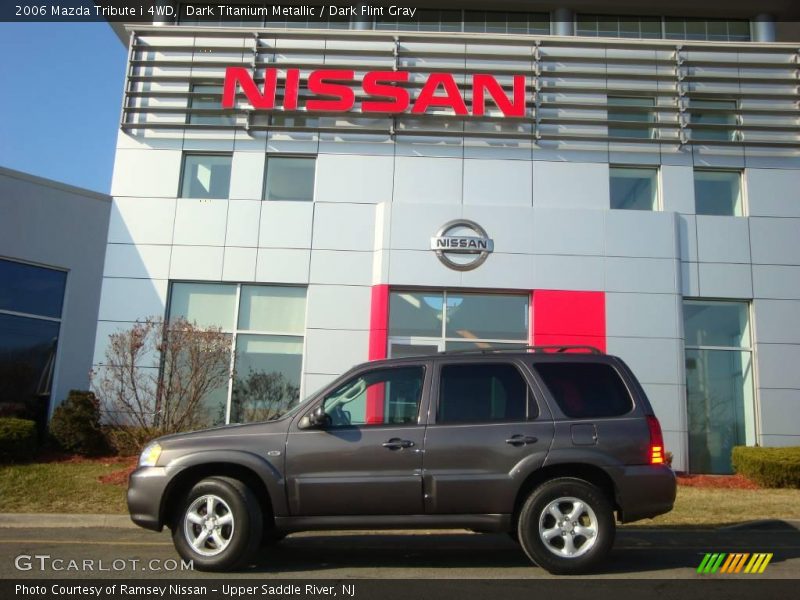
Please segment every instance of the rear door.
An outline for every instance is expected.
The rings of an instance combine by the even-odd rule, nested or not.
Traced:
[[[445,514],[505,514],[511,512],[518,488],[528,473],[542,465],[553,437],[554,430],[551,416],[526,367],[520,361],[499,357],[470,361],[445,359],[436,363],[423,462],[423,478],[426,512]]]

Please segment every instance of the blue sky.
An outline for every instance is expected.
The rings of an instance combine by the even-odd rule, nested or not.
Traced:
[[[0,97],[0,165],[40,176],[102,192],[109,192],[120,112],[127,51],[107,23],[0,23],[0,79],[2,86]]]

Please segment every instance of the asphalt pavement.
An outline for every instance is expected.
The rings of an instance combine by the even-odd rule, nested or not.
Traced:
[[[353,531],[293,534],[274,547],[262,550],[252,565],[234,574],[232,578],[318,578],[337,579],[360,578],[402,579],[511,579],[552,578],[546,571],[530,564],[518,545],[505,534],[481,534],[456,530],[415,532],[359,532]],[[169,532],[155,533],[131,527],[122,519],[102,520],[102,515],[79,524],[79,519],[41,517],[36,528],[23,519],[0,519],[0,579],[37,578],[162,578],[195,580],[219,576],[184,568],[173,548]],[[730,529],[687,529],[679,530],[620,528],[611,558],[593,578],[675,579],[715,577],[695,573],[704,555],[710,552],[774,553],[763,575],[732,575],[736,578],[800,578],[800,531],[791,524],[775,522]]]

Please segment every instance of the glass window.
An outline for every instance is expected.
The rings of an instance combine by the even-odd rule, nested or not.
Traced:
[[[412,366],[371,371],[353,378],[328,395],[323,402],[324,411],[331,418],[331,427],[345,427],[361,425],[379,425],[390,424],[397,425],[417,423],[419,409],[424,379],[424,367]]]
[[[529,337],[529,296],[521,294],[488,294],[434,291],[395,291],[390,294],[389,307],[389,349],[391,356],[406,355],[421,355],[442,350],[463,349],[513,348],[527,345]]]
[[[442,367],[437,415],[437,423],[442,424],[487,422],[498,421],[522,421],[526,419],[528,399],[528,386],[517,368],[508,364],[490,363],[492,364],[469,364],[447,365]]]
[[[610,167],[610,205],[612,209],[643,210],[658,210],[658,168],[638,168]]]
[[[392,292],[390,296],[389,315],[389,334],[393,336],[407,336],[440,337],[442,332],[444,298],[442,292]]]
[[[311,157],[293,157],[271,156],[267,158],[264,196],[266,200],[307,201],[312,201],[314,196],[315,158]]]
[[[737,102],[733,100],[706,100],[692,99],[689,106],[690,112],[691,135],[693,139],[704,141],[730,141],[734,139],[735,131]],[[703,128],[710,125],[711,129]]]
[[[573,418],[600,418],[624,415],[632,410],[633,406],[629,392],[616,370],[608,364],[587,362],[573,362],[537,362],[534,366],[561,410],[567,416]]]
[[[54,318],[61,318],[67,272],[63,271],[36,266],[28,264],[0,259],[0,310]]]
[[[239,329],[257,331],[287,333],[303,333],[305,321],[306,289],[299,287],[273,286],[242,286],[239,313]]]
[[[520,340],[525,341],[529,338],[528,316],[528,298],[520,295],[480,294],[470,294],[448,293],[446,301],[447,311],[445,334],[447,338]]]
[[[236,285],[232,285],[196,283],[173,283],[170,305],[170,317],[182,317],[190,322],[194,322],[200,327],[216,326],[226,331],[232,331],[234,326],[236,295]]]
[[[47,402],[51,389],[52,379],[60,327],[60,321],[38,319],[0,313],[0,415],[37,419],[46,416],[48,406]]]
[[[661,17],[644,17],[624,15],[619,16],[613,15],[601,15],[579,14],[577,18],[577,24],[576,31],[578,36],[630,38],[642,38],[657,39],[662,37],[661,24]]]
[[[222,111],[221,104],[221,98],[222,90],[219,85],[193,84],[191,87],[191,94],[189,105],[190,109]],[[228,114],[202,114],[190,113],[188,122],[191,124],[208,125],[234,125],[234,118]]]
[[[607,100],[608,104],[607,120],[617,122],[608,126],[608,135],[612,137],[646,139],[654,137],[654,129],[636,124],[654,122],[654,115],[653,108],[656,102],[652,97],[614,96],[609,96]],[[628,122],[632,125],[619,124],[619,122]]]
[[[204,403],[214,423],[255,421],[272,418],[282,413],[299,399],[305,323],[305,304],[306,290],[300,287],[176,282],[171,285],[169,318],[180,316],[195,322],[201,327],[215,326],[230,334],[231,350],[234,354],[232,386],[208,392]]]
[[[688,301],[684,301],[684,329],[686,344],[692,346],[706,346],[740,348],[750,347],[750,337],[748,313],[748,307],[746,303],[728,302]]]
[[[285,412],[300,400],[300,380],[302,367],[303,337],[253,335],[241,334],[237,336],[236,348],[235,369],[232,395],[231,422],[251,422],[267,420]]]
[[[689,438],[689,469],[697,473],[731,473],[730,456],[734,445],[755,444],[754,390],[752,368],[753,364],[747,302],[736,302],[687,300],[684,304],[685,357]]]
[[[748,20],[705,19],[666,17],[664,23],[666,39],[725,41],[751,41],[750,24]]]
[[[741,171],[728,171],[694,170],[695,212],[700,215],[739,216],[744,215],[741,181]]]
[[[205,199],[212,198],[228,198],[230,185],[232,155],[197,155],[187,154],[184,158],[184,166],[180,197]]]

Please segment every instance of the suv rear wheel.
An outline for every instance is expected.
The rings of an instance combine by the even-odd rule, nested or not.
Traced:
[[[252,491],[240,481],[225,477],[210,477],[195,484],[184,498],[182,505],[172,524],[172,535],[175,548],[184,560],[191,560],[198,570],[224,571],[233,569],[245,563],[260,545],[262,527],[262,514],[257,500]]]
[[[574,574],[588,571],[597,565],[611,550],[615,533],[615,525],[612,507],[606,495],[597,487],[583,480],[565,477],[552,480],[534,489],[523,505],[518,518],[518,538],[527,556],[541,567],[554,574]]]

